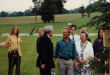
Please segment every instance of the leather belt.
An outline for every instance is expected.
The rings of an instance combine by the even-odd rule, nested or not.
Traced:
[[[61,59],[68,60],[72,59],[72,58],[60,57],[59,58]]]

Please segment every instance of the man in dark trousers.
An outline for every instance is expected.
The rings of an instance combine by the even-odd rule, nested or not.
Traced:
[[[44,35],[39,38],[39,42],[37,44],[37,51],[39,55],[38,54],[37,66],[39,67],[40,71],[40,75],[51,75],[51,69],[54,68],[53,54],[53,44],[50,38],[52,36],[53,32],[53,26],[49,25],[50,26],[45,26],[44,29]]]

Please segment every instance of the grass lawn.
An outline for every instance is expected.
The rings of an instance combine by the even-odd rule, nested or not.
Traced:
[[[54,33],[58,33],[62,34],[61,33],[62,28],[66,27],[69,22],[70,22],[77,25],[78,27],[87,23],[90,19],[86,18],[86,17],[83,19],[81,19],[81,15],[79,14],[66,14],[64,15],[56,15],[56,19],[55,23],[42,23],[41,18],[40,20],[40,16],[38,16],[37,24],[34,24],[34,18],[33,16],[27,17],[12,17],[0,18],[0,42],[5,41],[6,41],[7,37],[2,37],[1,34],[6,33],[10,33],[12,26],[15,25],[19,26],[21,34],[22,33],[30,33],[33,28],[36,27],[36,30],[35,29],[33,33],[35,33],[37,29],[39,27],[44,27],[46,25],[53,25],[54,27]],[[40,75],[39,73],[39,69],[37,68],[36,67],[37,52],[36,51],[36,41],[37,37],[31,36],[27,37],[22,37],[22,42],[23,40],[21,47],[22,52],[23,54],[21,64],[21,75]],[[0,75],[7,75],[8,71],[8,48],[0,48]],[[89,33],[97,33],[97,29],[96,31],[95,27],[85,27],[88,28]],[[54,46],[55,47],[57,40],[58,40],[62,37],[56,36],[58,37],[53,37],[51,38],[53,42]],[[96,40],[96,36],[91,36],[93,37],[90,37],[92,41],[92,44],[95,38]],[[59,75],[58,69],[58,65],[55,70],[56,74],[57,75]],[[97,15],[100,13],[95,13],[93,14],[92,15],[92,16]],[[80,30],[79,28],[77,31],[77,34],[79,34]]]

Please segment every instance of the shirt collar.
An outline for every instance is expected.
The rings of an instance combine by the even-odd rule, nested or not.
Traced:
[[[48,38],[50,38],[50,37],[47,33]]]
[[[69,43],[71,41],[70,37],[69,39]],[[63,37],[62,40],[63,41],[65,41]]]

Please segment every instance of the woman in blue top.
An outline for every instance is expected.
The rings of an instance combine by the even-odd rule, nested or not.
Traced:
[[[94,51],[94,55],[95,55],[94,59],[96,62],[98,58],[96,54],[99,52],[102,52],[103,50],[103,29],[101,27],[98,32],[98,37],[97,38],[94,42],[93,47]]]

